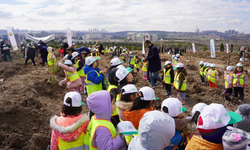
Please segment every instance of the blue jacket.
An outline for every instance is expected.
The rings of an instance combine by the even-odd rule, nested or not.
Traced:
[[[71,60],[72,63],[75,64],[75,60],[71,58],[73,57],[69,55],[68,56],[68,60]]]
[[[46,57],[47,60],[48,50],[47,52],[47,47],[46,46],[42,46],[38,49],[40,49],[41,57],[41,58],[45,57],[44,58]]]
[[[149,46],[149,50],[147,60],[149,61],[148,66],[148,70],[151,72],[159,72],[157,71],[161,70],[161,60],[159,55],[159,51],[158,51],[157,47],[152,44],[150,48]]]
[[[103,81],[104,77],[100,72],[101,71],[97,68],[93,68],[85,64],[84,71],[84,72],[87,76],[88,73],[87,80],[88,80],[96,84],[99,84]],[[96,71],[101,75],[99,76],[97,75],[95,71]]]
[[[88,55],[89,53],[90,55],[91,51],[89,49],[84,46],[82,47],[81,47],[77,49],[75,49],[75,51],[81,53],[82,51],[86,51]]]
[[[131,58],[135,57],[133,56],[135,55],[130,55],[129,58],[128,64],[130,64]]]

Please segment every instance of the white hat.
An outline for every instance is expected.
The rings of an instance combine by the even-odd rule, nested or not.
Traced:
[[[48,52],[52,52],[53,47],[52,49],[52,47],[47,47],[47,50]]]
[[[206,67],[208,63],[205,62],[204,65],[204,67]]]
[[[241,121],[242,119],[242,117],[238,114],[234,112],[229,111],[227,112],[225,108],[222,104],[212,103],[212,104],[205,106],[199,117],[198,122],[197,128],[201,129],[210,130],[224,127],[230,124],[236,123]]]
[[[236,63],[238,64],[235,66],[239,67],[243,67],[244,66],[240,63]]]
[[[177,63],[176,68],[175,66],[174,70],[177,70],[177,68],[183,68],[184,66],[184,64],[182,63]]]
[[[177,60],[177,57],[174,57],[174,60]]]
[[[211,64],[209,63],[207,63],[207,67],[210,67]]]
[[[96,49],[97,52],[100,50]]]
[[[200,112],[201,114],[202,112],[206,105],[207,107],[207,104],[203,103],[197,103],[192,109],[192,117],[194,115],[196,111]]]
[[[171,62],[170,61],[166,61],[164,67],[169,64],[171,64]]]
[[[155,93],[153,89],[147,86],[143,87],[139,90],[139,95],[141,99],[142,100],[148,101],[155,100],[156,100]]]
[[[180,57],[180,54],[176,54],[176,57]]]
[[[86,58],[86,64],[89,65],[90,65],[96,61],[99,57],[93,58],[95,57],[89,56]]]
[[[116,46],[113,47],[116,48]]]
[[[179,115],[187,110],[186,108],[182,106],[181,102],[176,98],[167,98],[169,99],[165,99],[162,103],[161,108],[162,112],[166,113],[167,114],[172,117],[178,117]],[[167,112],[163,111],[164,106],[167,107]]]
[[[202,62],[201,60],[198,65],[200,65],[204,64],[203,60]]]
[[[176,57],[174,56],[176,55],[172,55],[172,58]]]
[[[122,87],[122,92],[123,90],[125,91],[120,94],[124,95],[126,94],[137,93],[138,92],[137,87],[136,89],[135,85],[131,84],[128,84]]]
[[[129,54],[133,54],[131,51]]]
[[[225,69],[228,71],[231,71],[234,67],[229,66]]]
[[[244,61],[244,58],[240,58],[240,61]]]
[[[121,64],[121,60],[120,62],[119,58],[116,57],[114,58],[110,61],[111,65],[112,66],[116,66]]]
[[[215,68],[217,66],[214,64],[210,64],[210,67]]]
[[[66,65],[72,65],[72,61],[71,60],[67,60],[63,63]]]
[[[73,59],[80,54],[77,52],[73,52],[72,55],[72,59]]]
[[[70,106],[70,104],[66,102],[67,98],[71,98],[72,100],[72,107],[80,107],[80,106],[85,104],[81,102],[82,99],[80,94],[77,92],[68,92],[64,97],[64,105],[68,106],[69,108]]]
[[[75,43],[72,43],[72,45],[75,45]]]
[[[138,134],[138,132],[130,121],[121,121],[123,122],[119,122],[117,125],[117,126],[119,130],[120,134],[127,135]]]
[[[126,51],[126,49],[123,49],[123,51]]]
[[[124,67],[125,68],[122,67],[120,68],[116,71],[116,77],[119,79],[118,82],[122,81],[130,72]]]

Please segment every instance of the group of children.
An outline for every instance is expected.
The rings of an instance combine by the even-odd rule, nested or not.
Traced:
[[[224,71],[225,88],[226,90],[221,94],[225,94],[228,93],[231,98],[231,96],[238,97],[238,93],[239,95],[239,101],[242,102],[244,101],[244,90],[247,86],[248,82],[248,78],[246,72],[244,71],[242,63],[237,63],[235,70],[232,70],[235,68],[231,66],[227,66],[226,71]],[[200,71],[201,83],[204,83],[209,85],[209,88],[217,88],[217,84],[219,80],[219,74],[216,68],[215,64],[211,64],[206,62],[200,61],[199,66],[200,64]]]

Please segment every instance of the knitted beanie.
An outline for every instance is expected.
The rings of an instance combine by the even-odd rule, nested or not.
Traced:
[[[228,130],[224,133],[223,138],[222,136],[224,150],[246,150],[247,143],[250,141],[250,135],[246,132],[240,129],[235,128],[228,126],[227,128]]]
[[[237,110],[235,112],[241,115],[242,117],[242,121],[234,124],[234,128],[235,127],[239,129],[241,129],[247,132],[250,132],[250,105],[248,104],[241,104],[243,105],[239,105]]]

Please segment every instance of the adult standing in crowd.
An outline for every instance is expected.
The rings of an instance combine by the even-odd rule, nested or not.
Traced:
[[[36,68],[35,60],[34,62],[35,54],[35,45],[34,47],[33,43],[32,43],[28,45],[27,48],[27,56],[25,62],[25,68],[27,65],[27,63],[29,59],[31,59],[33,63],[33,64]]]
[[[161,78],[159,77],[157,73],[161,70],[161,61],[157,47],[152,44],[151,41],[147,40],[146,39],[145,44],[149,49],[147,58],[146,58],[148,62],[148,67],[150,79],[150,83],[151,87],[155,87],[156,86],[155,79],[161,82],[162,82]]]

